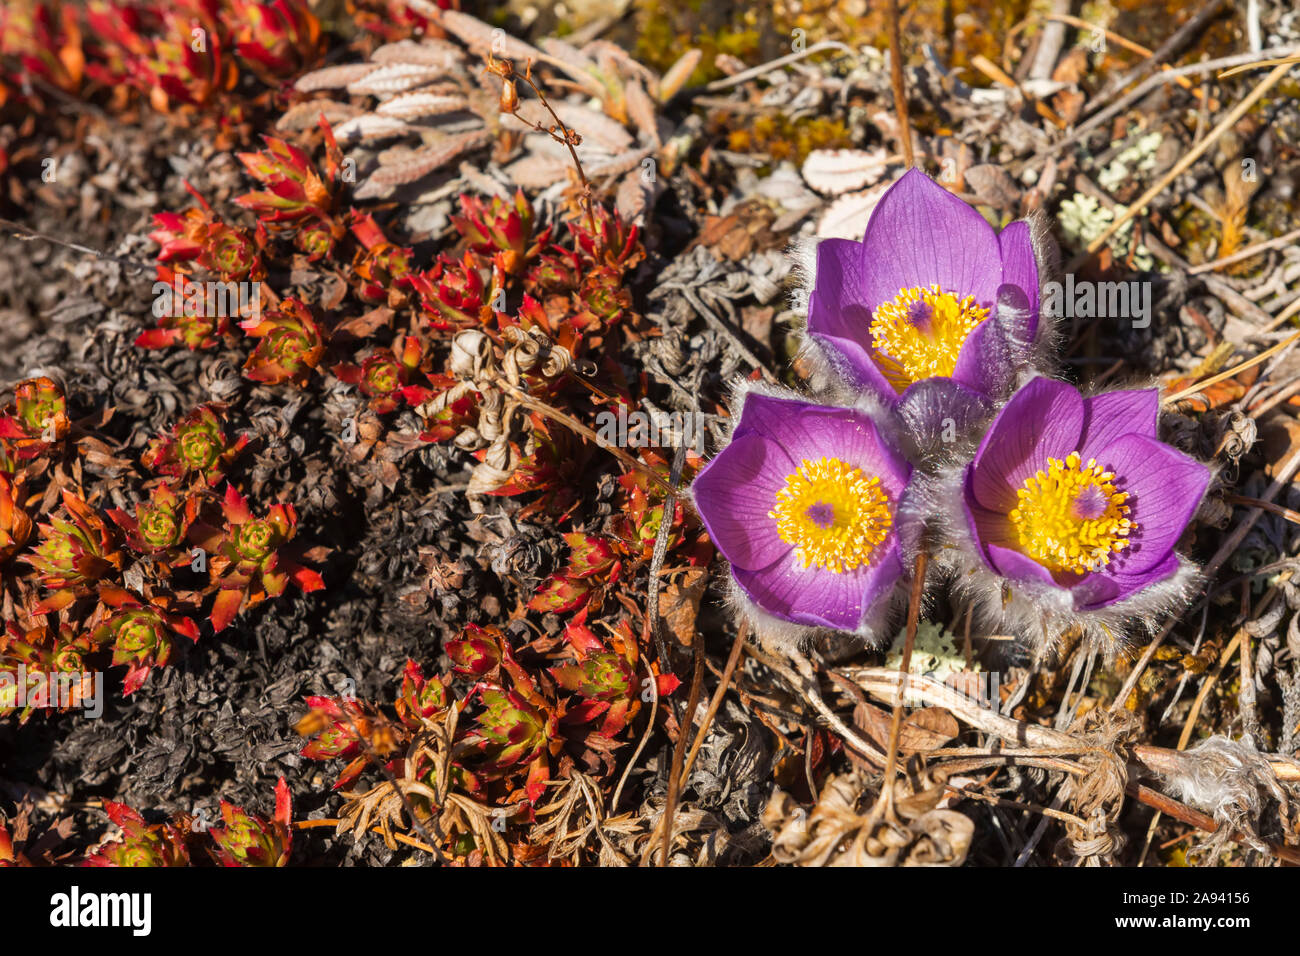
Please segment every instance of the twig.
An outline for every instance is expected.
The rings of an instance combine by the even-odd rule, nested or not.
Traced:
[[[1192,275],[1198,275],[1205,272],[1211,272],[1231,264],[1248,259],[1262,252],[1292,244],[1300,235],[1300,229],[1296,229],[1283,235],[1248,246],[1233,254],[1190,268],[1187,272]]]
[[[1300,392],[1300,378],[1278,390],[1267,399],[1252,406],[1249,411],[1249,418],[1258,419],[1278,405],[1288,400]]]
[[[667,553],[668,544],[676,508],[676,488],[679,482],[685,457],[685,445],[678,445],[671,469],[669,487],[662,508],[660,525],[657,532],[649,569],[646,616],[652,639],[655,643],[661,673],[671,673],[671,658],[660,627],[659,596],[660,572]]]
[[[510,60],[495,58],[490,50],[487,56],[488,70],[503,79],[503,90],[500,103],[501,109],[536,131],[544,134],[567,148],[581,184],[582,205],[586,214],[592,239],[602,257],[605,252],[603,234],[597,229],[592,196],[592,189],[576,151],[576,145],[581,144],[581,136],[568,128],[553,109],[531,74],[531,61],[526,66],[522,78],[529,86],[555,122],[555,126],[547,129],[517,114],[518,97],[514,90],[514,79],[518,76]],[[566,65],[559,63],[566,72],[571,69]],[[557,127],[562,133],[556,133]]]
[[[1267,360],[1293,343],[1300,341],[1300,331],[1296,333],[1262,352],[1254,357],[1165,398],[1162,403],[1168,407],[1181,400],[1198,393],[1220,382],[1233,378],[1239,374]]]
[[[876,808],[892,823],[894,816],[893,803],[894,781],[897,765],[898,747],[901,730],[905,693],[910,673],[911,658],[919,621],[920,606],[928,560],[927,552],[921,551],[915,559],[904,645],[899,666],[900,679],[892,713],[881,796]],[[872,816],[876,816],[874,809]]]
[[[1224,500],[1228,503],[1259,508],[1279,516],[1292,523],[1300,524],[1300,513],[1272,502],[1246,496],[1228,493],[1224,495]]]
[[[618,805],[622,791],[632,769],[636,764],[651,735],[654,731],[659,699],[656,675],[650,663],[646,661],[647,672],[649,676],[649,688],[651,692],[651,708],[646,728],[641,737],[625,768],[613,793],[609,807],[609,815],[616,815],[618,811]]]
[[[1295,53],[1300,47],[1294,45],[1265,50],[1262,54],[1244,53],[1169,69],[1149,78],[1108,107],[1081,124],[1070,134],[1021,163],[1012,167],[1012,173],[1035,165],[1055,155],[1068,146],[1083,139],[1095,129],[1156,88],[1186,76],[1199,75],[1230,67],[1254,68],[1273,64],[1278,61],[1261,60],[1262,57]]]
[[[8,219],[0,218],[0,228],[10,232],[13,236],[21,241],[41,240],[104,260],[114,262],[122,266],[142,272],[148,272],[154,269],[153,265],[136,261],[108,253],[74,242],[55,237],[16,223]]]
[[[679,786],[684,786],[690,771],[712,723],[729,687],[733,674],[741,656],[748,631],[748,623],[741,623],[717,687],[681,771]]]
[[[527,392],[513,385],[500,376],[496,375],[491,378],[493,384],[510,394],[523,406],[563,425],[589,441],[614,455],[625,465],[644,474],[651,480],[667,495],[675,494],[673,487],[648,465],[630,455],[620,447],[606,441],[586,425],[564,412],[536,399]]]
[[[900,131],[901,146],[906,166],[910,168],[915,165],[915,161],[909,117],[903,64],[899,5],[898,0],[888,0],[891,84],[893,92],[894,104]]]
[[[1028,74],[1028,79],[1039,80],[1046,80],[1051,77],[1064,42],[1066,33],[1065,26],[1069,21],[1070,0],[1052,0],[1051,11],[1043,17],[1049,21],[1038,36],[1038,42]],[[1086,25],[1084,21],[1078,23]]]
[[[370,832],[384,836],[390,836],[402,843],[424,851],[438,859],[442,859],[441,855],[435,847],[398,831],[390,831],[386,833],[382,827],[377,825],[370,828]],[[323,818],[294,821],[291,825],[297,829],[308,829],[329,826],[336,828],[343,822],[339,819]]]
[[[662,290],[673,289],[680,291],[699,315],[715,328],[725,335],[742,356],[770,382],[776,383],[777,379],[771,372],[745,344],[733,330],[703,302],[691,287],[678,283],[662,283],[658,288]]]
[[[833,49],[838,50],[850,55],[856,55],[856,51],[841,42],[833,41],[823,41],[799,51],[781,57],[725,78],[708,83],[703,89],[709,93],[735,86],[754,78],[761,76],[820,52]]]
[[[744,650],[786,680],[791,687],[802,691],[807,700],[833,730],[850,746],[859,752],[864,758],[883,765],[884,754],[873,744],[848,725],[825,702],[820,693],[815,673],[809,661],[795,652],[790,653],[790,658],[802,673],[802,677],[783,664],[762,654],[746,643]]]
[[[1106,38],[1122,48],[1144,57],[1151,57],[1154,51],[1098,24],[1091,23],[1081,18],[1064,13],[1053,12],[1041,15],[1041,19],[1071,25],[1081,30],[1100,31]],[[1175,76],[1174,80],[1182,87],[1191,91],[1198,97],[1203,95],[1199,90],[1195,89],[1192,83],[1182,76]],[[1160,70],[1172,70],[1168,64],[1161,64]],[[1050,72],[1041,78],[1049,78]]]
[[[669,864],[674,820],[681,776],[687,745],[688,734],[698,705],[702,688],[704,669],[704,640],[698,632],[693,640],[694,670],[684,721],[679,725],[678,739],[674,747],[672,762],[668,780],[668,787],[663,819],[662,853],[659,865],[666,868]]]
[[[1098,104],[1110,101],[1123,89],[1130,84],[1143,78],[1201,31],[1219,12],[1225,0],[1209,0],[1187,22],[1180,27],[1145,60],[1125,74],[1114,81],[1094,99]]]
[[[1037,813],[1082,827],[1086,826],[1086,821],[1075,815],[1052,807],[1020,802],[977,792],[958,787],[945,782],[944,788],[963,797],[982,801],[1007,808]]]
[[[1243,627],[1237,632],[1224,650],[1214,671],[1208,675],[1196,697],[1185,721],[1176,747],[1176,751],[1184,751],[1190,739],[1191,734],[1199,716],[1202,705],[1235,651],[1239,646],[1245,631]],[[1141,866],[1145,860],[1161,816],[1159,808],[1148,826],[1145,844],[1137,865]]]

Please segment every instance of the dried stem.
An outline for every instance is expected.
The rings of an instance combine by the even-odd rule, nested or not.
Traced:
[[[904,646],[899,667],[900,680],[894,702],[886,756],[881,798],[876,808],[889,820],[893,821],[893,782],[896,771],[905,695],[910,675],[911,658],[919,622],[920,607],[928,559],[927,552],[921,551],[916,558],[914,568]]]
[[[592,188],[576,152],[576,145],[581,144],[581,136],[567,127],[551,106],[545,95],[531,75],[532,61],[526,65],[522,78],[532,90],[556,124],[550,128],[545,128],[518,115],[516,111],[518,103],[517,96],[509,97],[513,82],[517,75],[510,60],[496,59],[489,51],[488,58],[488,69],[502,78],[506,86],[503,90],[501,106],[503,110],[536,131],[547,135],[567,148],[581,184],[581,200],[592,237],[600,253],[604,254],[604,241],[597,227],[592,200]],[[556,133],[557,127],[562,133]]]
[[[669,865],[674,819],[688,735],[701,694],[704,670],[704,642],[701,635],[696,634],[693,642],[694,660],[694,671],[684,720],[679,727],[679,734],[674,749],[663,819],[662,852],[659,864],[663,868]]]
[[[748,623],[742,623],[738,631],[714,694],[681,771],[679,786],[683,786],[715,716],[726,694],[736,667],[740,659],[748,632]]]
[[[891,80],[895,109],[900,129],[901,146],[905,163],[909,168],[915,166],[915,161],[908,110],[906,85],[903,64],[899,5],[898,0],[888,0]]]
[[[1232,378],[1244,371],[1265,361],[1285,348],[1300,339],[1300,331],[1287,338],[1256,356],[1220,373],[1186,388],[1164,399],[1163,404],[1169,406],[1181,400],[1198,393],[1218,383]]]

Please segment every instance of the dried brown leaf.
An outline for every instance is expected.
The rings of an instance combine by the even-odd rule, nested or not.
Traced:
[[[708,572],[702,568],[690,568],[666,581],[659,595],[659,613],[661,619],[682,646],[691,646],[696,634],[695,626],[700,603],[708,582]]]
[[[998,208],[1005,209],[1017,207],[1023,191],[1012,177],[1000,166],[993,164],[980,164],[968,168],[964,175],[966,185],[981,201]]]

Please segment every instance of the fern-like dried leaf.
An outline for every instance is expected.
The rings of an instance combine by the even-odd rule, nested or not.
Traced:
[[[806,182],[814,189],[826,195],[839,195],[860,190],[879,181],[887,170],[886,153],[884,149],[870,150],[841,149],[837,150],[815,150],[809,153],[801,171]]]
[[[381,66],[361,79],[348,85],[348,92],[355,94],[389,95],[413,89],[446,75],[448,71],[443,67],[420,64],[393,63]]]
[[[404,40],[378,47],[369,57],[372,63],[385,65],[398,64],[412,64],[441,67],[448,70],[464,62],[464,54],[458,47],[444,40],[427,38],[422,41]]]
[[[335,130],[336,139],[341,142],[371,141],[391,138],[408,133],[410,129],[409,125],[400,118],[369,113],[351,119],[339,125]]]
[[[320,99],[299,103],[289,108],[275,124],[278,131],[300,131],[316,126],[320,115],[324,115],[328,123],[334,127],[362,114],[364,110],[357,106],[325,99]]]
[[[309,72],[298,79],[295,84],[295,89],[301,92],[309,92],[326,89],[337,89],[346,87],[350,84],[359,81],[378,68],[374,63],[358,63],[333,66]]]
[[[466,152],[490,141],[491,135],[486,129],[450,137],[440,142],[430,144],[406,154],[399,160],[393,159],[392,152],[380,156],[381,165],[357,191],[355,195],[358,199],[383,198],[392,194],[397,188],[422,178]],[[386,157],[393,160],[386,163]]]
[[[518,187],[531,190],[540,190],[565,180],[570,164],[558,157],[548,156],[532,153],[506,166],[504,171]]]
[[[396,96],[379,104],[375,109],[376,114],[409,120],[467,110],[471,107],[469,100],[463,96],[431,94],[425,91],[416,91]]]

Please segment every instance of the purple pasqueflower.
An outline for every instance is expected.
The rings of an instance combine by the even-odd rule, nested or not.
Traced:
[[[1022,387],[996,417],[963,477],[962,494],[966,519],[981,560],[996,573],[1013,582],[1068,592],[1076,611],[1097,610],[1124,600],[1176,574],[1181,566],[1174,547],[1196,510],[1211,477],[1207,467],[1157,439],[1158,393],[1156,389],[1111,391],[1086,399],[1071,385],[1039,377]]]
[[[826,238],[816,248],[815,284],[809,303],[808,332],[851,386],[874,392],[893,406],[910,398],[920,383],[942,380],[946,390],[997,398],[1009,391],[1038,329],[1040,277],[1028,223],[1017,220],[997,234],[981,214],[917,169],[911,169],[886,191],[872,212],[862,242]]]
[[[853,631],[869,628],[876,612],[887,609],[894,586],[901,576],[899,503],[909,482],[911,466],[887,446],[875,424],[860,411],[749,392],[729,443],[697,476],[692,487],[695,504],[716,546],[731,563],[735,583],[744,596],[762,612],[793,624]]]

